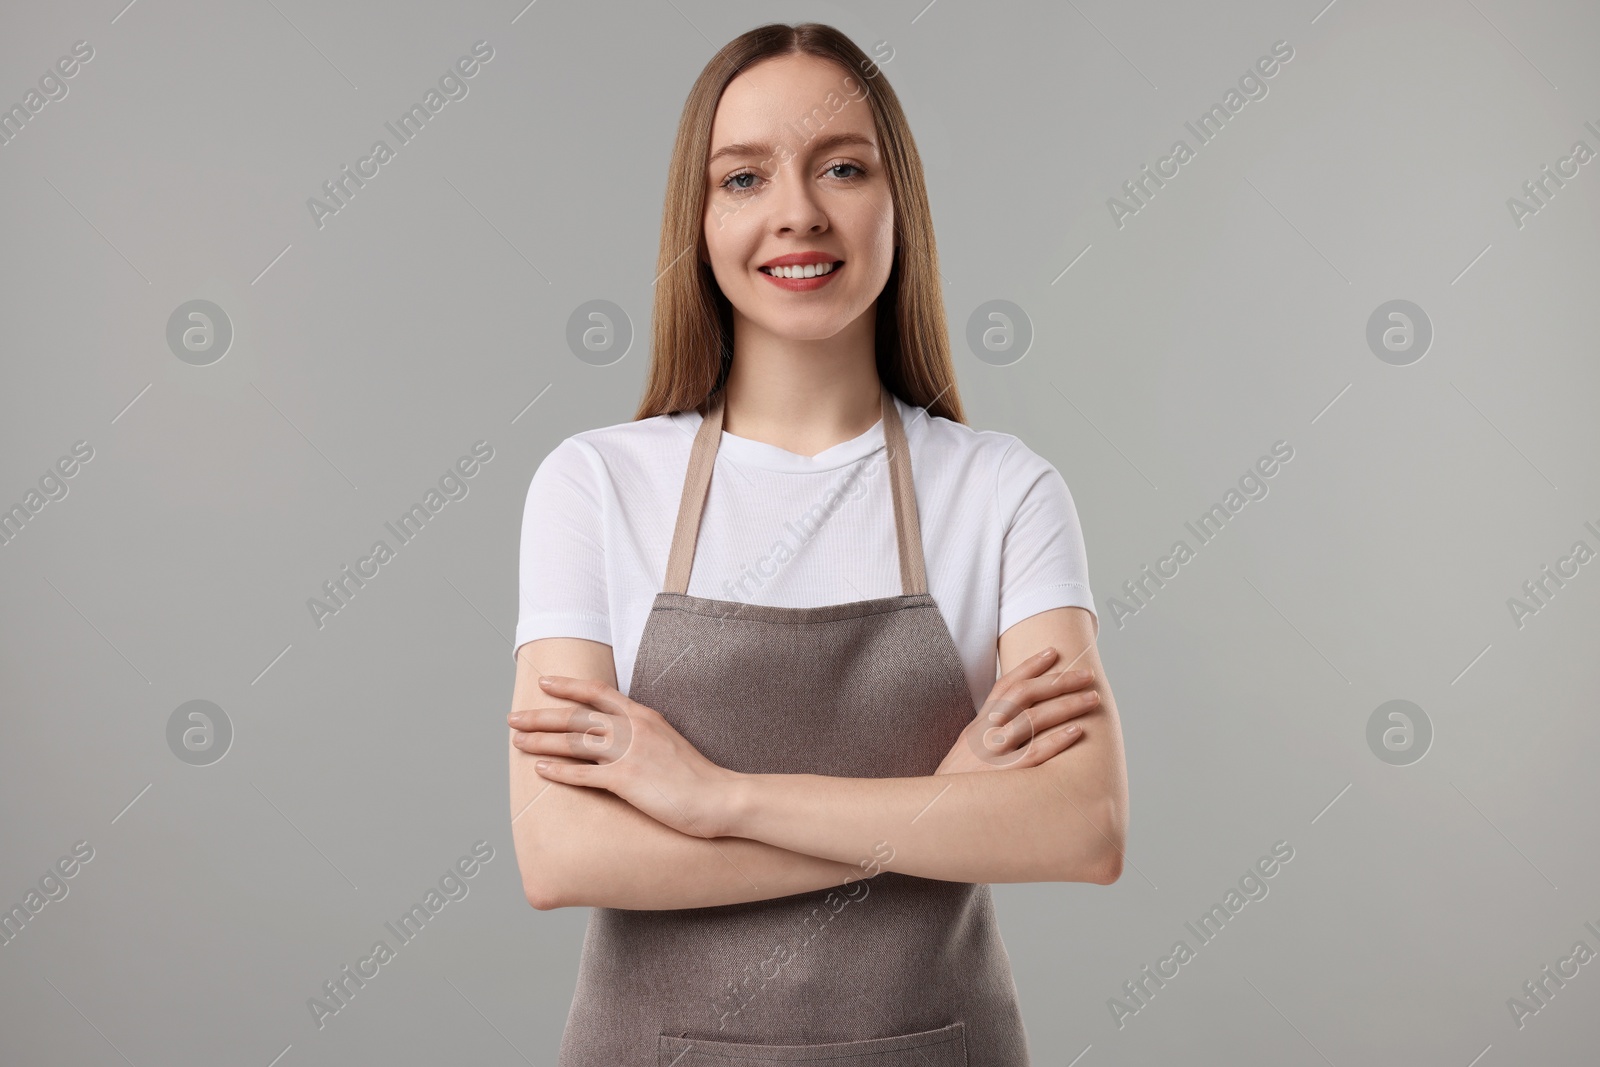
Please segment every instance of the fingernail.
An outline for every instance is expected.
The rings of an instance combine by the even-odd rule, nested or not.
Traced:
[[[1057,651],[1052,647],[1046,647],[1044,650],[1037,654],[1036,658],[1041,659],[1045,659],[1054,656]]]
[[[547,687],[552,683],[552,678],[547,676],[540,676],[538,679],[538,683],[542,686]]]

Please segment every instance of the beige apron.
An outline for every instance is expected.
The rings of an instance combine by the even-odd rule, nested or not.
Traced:
[[[730,1067],[817,1063],[840,1067],[1027,1067],[1029,1051],[988,885],[929,879],[894,872],[891,858],[881,873],[838,887],[731,905],[672,910],[592,909],[574,996],[561,1046],[558,1067]],[[797,773],[860,778],[930,776],[976,712],[957,648],[927,584],[906,435],[891,393],[882,390],[882,408],[903,587],[903,595],[801,609],[686,596],[699,524],[721,435],[724,395],[704,418],[692,447],[663,590],[657,594],[641,637],[629,697],[658,711],[711,762],[741,773]],[[860,857],[868,871],[893,852],[893,829],[875,856]]]

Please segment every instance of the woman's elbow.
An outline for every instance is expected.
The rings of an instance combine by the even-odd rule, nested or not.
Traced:
[[[1107,798],[1102,805],[1099,823],[1102,833],[1103,849],[1097,869],[1097,877],[1092,879],[1096,884],[1110,885],[1119,880],[1123,871],[1127,831],[1127,816],[1125,803],[1116,798]]]
[[[1120,879],[1123,869],[1126,834],[1124,813],[1118,804],[1108,800],[1095,807],[1086,842],[1082,837],[1076,840],[1070,855],[1064,859],[1065,869],[1059,880],[1085,882],[1109,886]]]
[[[1110,886],[1120,878],[1122,871],[1122,855],[1108,844],[1087,856],[1076,850],[1071,857],[1062,861],[1051,880],[1066,882],[1078,882]]]
[[[530,906],[537,910],[546,911],[565,906],[565,902],[556,885],[547,876],[537,878],[524,878],[523,883],[525,896]]]
[[[545,911],[570,905],[563,880],[560,875],[564,868],[561,856],[545,842],[525,836],[517,841],[519,865],[525,896],[530,906],[538,910]]]
[[[1107,853],[1098,868],[1096,877],[1090,879],[1094,884],[1107,885],[1114,884],[1121,876],[1123,865],[1123,857],[1120,850],[1108,848]]]

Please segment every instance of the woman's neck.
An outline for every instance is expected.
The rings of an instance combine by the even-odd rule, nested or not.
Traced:
[[[836,336],[816,341],[799,341],[735,327],[735,353],[724,391],[723,429],[731,434],[809,457],[867,432],[881,419],[881,386],[875,362],[873,309]]]

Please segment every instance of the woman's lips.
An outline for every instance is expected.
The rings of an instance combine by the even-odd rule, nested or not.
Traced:
[[[792,291],[810,291],[819,289],[828,283],[843,270],[846,264],[842,261],[838,261],[830,272],[808,278],[786,278],[772,275],[758,269],[757,273],[770,282],[782,288]]]

